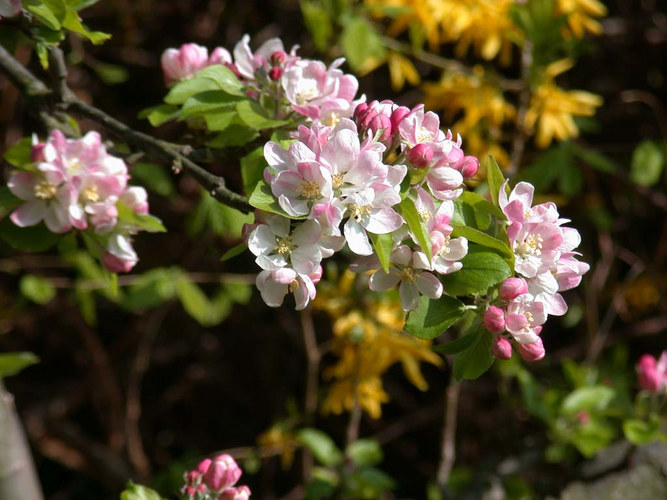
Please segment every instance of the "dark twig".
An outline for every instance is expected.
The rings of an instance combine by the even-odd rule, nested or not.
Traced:
[[[441,459],[438,468],[436,479],[438,486],[443,490],[445,489],[455,460],[455,442],[457,422],[458,404],[461,386],[461,383],[452,376],[451,381],[445,392],[446,405],[444,423],[443,435],[441,447]]]

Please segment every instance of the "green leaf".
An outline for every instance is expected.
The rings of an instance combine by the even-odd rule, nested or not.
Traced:
[[[584,148],[576,143],[571,143],[570,146],[573,154],[587,164],[596,169],[602,172],[612,174],[616,172],[617,166],[611,159],[596,151]]]
[[[487,180],[492,201],[494,205],[498,206],[498,196],[501,186],[505,181],[504,175],[495,159],[490,154],[487,158],[486,165]]]
[[[212,90],[197,94],[187,99],[183,105],[181,113],[181,118],[185,118],[193,116],[200,116],[209,112],[223,108],[229,108],[244,98],[230,94],[222,90]]]
[[[167,122],[174,120],[178,117],[180,112],[178,106],[169,104],[161,104],[156,106],[144,109],[138,114],[138,118],[143,119],[147,119],[152,126],[157,127]]]
[[[213,65],[205,68],[196,73],[193,78],[176,84],[172,88],[164,99],[167,104],[183,104],[188,98],[206,91],[221,90],[229,94],[237,96],[244,96],[243,89],[243,85],[229,68],[222,65]]]
[[[256,186],[249,199],[250,205],[258,209],[269,212],[281,215],[285,217],[290,218],[279,205],[271,190],[271,187],[264,181],[260,181]]]
[[[254,101],[249,100],[245,100],[237,103],[236,109],[242,121],[251,128],[258,130],[269,128],[281,127],[289,122],[285,120],[277,120],[266,116],[266,111]]]
[[[22,370],[30,366],[39,362],[39,358],[30,352],[11,352],[9,353],[0,353],[0,379],[17,374]]]
[[[225,125],[223,131],[210,140],[206,142],[206,146],[213,148],[225,148],[229,147],[242,146],[250,142],[259,136],[258,132],[243,125],[232,123],[229,125]],[[215,115],[207,114],[206,117],[214,118],[214,122],[207,122],[207,126],[217,128],[222,126],[223,122],[215,120],[222,119],[220,115]],[[235,111],[232,118],[236,117]]]
[[[366,467],[375,465],[379,463],[383,460],[383,452],[378,442],[373,439],[359,439],[351,443],[345,450],[345,456],[351,460],[357,467]]]
[[[483,246],[500,252],[513,266],[514,254],[508,243],[494,237],[481,231],[468,226],[453,227],[452,237],[465,237],[469,242],[473,242]]]
[[[4,217],[7,214],[12,211],[23,203],[24,201],[20,199],[15,197],[11,192],[7,186],[0,186],[0,218]]]
[[[391,234],[381,234],[367,233],[384,272],[389,273],[390,258],[393,247],[393,238]]]
[[[32,139],[29,137],[24,137],[7,149],[2,157],[10,164],[17,167],[22,167],[34,163],[31,156],[32,146]]]
[[[600,385],[595,386],[583,387],[572,391],[563,401],[561,405],[561,411],[565,414],[574,414],[581,411],[592,412],[602,410],[608,407],[609,403],[612,401],[616,394],[615,390],[611,387]]]
[[[647,421],[637,419],[628,419],[623,422],[623,432],[626,438],[633,444],[639,446],[651,443],[651,442],[660,440],[664,442],[666,439],[660,428],[660,420],[658,418]]]
[[[648,140],[643,140],[635,149],[632,156],[631,164],[630,179],[635,183],[641,186],[652,186],[658,182],[662,173],[665,161],[665,155],[663,151],[656,142]]]
[[[343,24],[343,31],[340,39],[340,43],[346,58],[351,67],[355,70],[359,69],[368,59],[373,58],[381,59],[384,55],[385,50],[378,34],[370,23],[363,17],[354,17]]]
[[[251,214],[245,214],[233,208],[227,206],[221,203],[214,198],[207,192],[202,190],[202,197],[199,203],[192,219],[188,222],[187,227],[189,233],[194,235],[200,233],[206,228],[210,228],[215,234],[226,238],[238,240],[242,238],[242,229],[244,224],[253,222],[255,217]]]
[[[165,500],[155,491],[145,486],[135,484],[130,481],[126,484],[126,488],[120,495],[120,500]]]
[[[430,237],[426,225],[420,216],[413,201],[409,198],[406,198],[401,201],[399,206],[400,210],[400,214],[406,222],[409,229],[414,236],[427,257],[429,263],[431,262],[432,252]]]
[[[407,316],[404,330],[414,336],[421,339],[432,339],[437,337],[443,333],[448,328],[461,318],[466,310],[465,305],[457,299],[447,296],[443,296],[438,299],[430,299],[421,295],[418,308],[414,311],[410,311]]]
[[[268,164],[264,156],[264,147],[262,145],[241,159],[240,162],[244,193],[251,194],[259,181],[263,180],[263,173]]]
[[[62,21],[62,26],[75,33],[82,35],[95,45],[98,45],[111,38],[111,34],[95,31],[89,31],[82,23],[77,12],[69,7],[66,11],[66,15]]]
[[[224,261],[229,260],[245,252],[248,248],[245,243],[240,243],[229,249],[221,256],[220,261]]]
[[[150,215],[141,215],[136,213],[124,203],[119,201],[115,204],[118,211],[118,219],[137,228],[151,233],[160,232],[166,232],[166,229],[159,219]]]
[[[580,167],[574,162],[568,162],[561,165],[558,178],[558,186],[560,191],[566,196],[571,197],[578,195],[582,190],[584,179]]]
[[[466,379],[476,379],[488,370],[493,363],[495,358],[492,353],[492,345],[495,335],[484,328],[480,328],[479,332],[468,334],[476,336],[474,341],[470,347],[456,355],[454,362],[453,371],[454,376],[457,380]]]
[[[183,271],[177,268],[157,268],[146,272],[139,276],[133,284],[127,287],[121,303],[123,307],[135,311],[139,311],[155,307],[163,303],[176,297],[176,286],[182,275]]]
[[[61,234],[57,234],[52,232],[42,223],[35,226],[27,227],[19,227],[12,223],[8,216],[0,221],[0,237],[14,248],[18,250],[30,252],[41,252],[55,245],[61,237]]]
[[[140,162],[132,165],[130,171],[133,178],[139,180],[150,190],[162,196],[168,197],[175,193],[175,187],[168,169],[162,166],[156,164]]]
[[[23,6],[27,11],[33,15],[35,19],[51,30],[58,31],[61,29],[61,21],[64,17],[64,8],[59,20],[59,11],[55,13],[53,11],[47,3],[40,0],[23,0]],[[53,6],[54,8],[57,4],[55,2]]]
[[[472,333],[464,335],[452,341],[445,344],[441,344],[433,346],[432,349],[433,351],[445,354],[456,354],[466,349],[472,345],[475,341],[477,336],[481,330],[477,330]]]
[[[51,301],[56,294],[56,290],[53,284],[47,279],[37,276],[28,274],[22,277],[19,284],[19,288],[22,294],[27,298],[40,305],[44,305]]]
[[[316,460],[323,465],[329,467],[337,466],[343,462],[343,454],[330,437],[320,430],[312,428],[305,428],[298,431],[298,436],[303,445],[310,450]]]
[[[214,300],[210,300],[197,284],[192,282],[186,274],[181,275],[176,284],[176,293],[185,311],[201,325],[205,327],[215,326],[224,320],[228,315],[231,308],[231,302],[224,292],[219,293]]]
[[[311,35],[316,48],[320,52],[325,52],[328,47],[333,35],[333,26],[331,18],[326,8],[320,2],[314,1],[307,1],[303,0],[300,2],[301,12],[304,18],[304,22]]]
[[[512,275],[512,271],[506,261],[496,253],[488,251],[472,243],[466,257],[462,258],[463,269],[441,277],[445,291],[451,295],[458,296],[480,293],[484,293],[491,287],[501,282]]]
[[[471,191],[464,191],[456,201],[462,202],[471,206],[473,210],[475,221],[474,228],[482,230],[487,230],[491,223],[493,217],[505,220],[505,216],[501,210],[491,202],[479,194]]]
[[[343,495],[346,498],[364,498],[369,499],[386,498],[385,493],[389,490],[394,489],[396,485],[395,481],[388,475],[379,469],[372,467],[368,467],[350,475],[346,485],[349,492]]]
[[[237,111],[234,109],[224,109],[224,108],[208,112],[203,116],[208,130],[212,132],[219,132],[227,129],[238,115]],[[244,130],[248,130],[247,134],[251,137],[254,132],[242,127]]]

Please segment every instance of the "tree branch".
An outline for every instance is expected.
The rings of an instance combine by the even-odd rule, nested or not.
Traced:
[[[54,74],[56,82],[56,91],[52,90],[15,59],[4,47],[0,46],[0,69],[9,79],[26,97],[43,96],[53,96],[58,106],[65,111],[72,111],[95,122],[133,146],[154,154],[161,158],[170,162],[174,171],[185,170],[215,198],[222,203],[247,213],[254,210],[247,198],[227,188],[224,178],[212,174],[191,160],[171,144],[135,130],[97,108],[82,101],[71,92],[66,83],[66,68],[61,50],[57,47],[50,50],[50,58],[54,65]],[[51,115],[42,109],[40,116],[47,125],[51,128],[56,120],[50,122],[44,114]],[[45,107],[44,101],[36,103],[41,108]]]

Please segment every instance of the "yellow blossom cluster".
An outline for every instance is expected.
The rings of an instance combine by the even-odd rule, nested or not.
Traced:
[[[602,106],[602,98],[595,94],[579,90],[566,91],[558,87],[554,81],[556,76],[571,68],[573,64],[568,58],[551,63],[545,70],[542,82],[532,94],[530,104],[525,116],[525,126],[531,135],[535,134],[535,142],[538,147],[545,148],[549,146],[553,139],[564,140],[577,137],[579,132],[573,118],[575,116],[593,116],[597,107]]]
[[[421,372],[420,363],[426,362],[439,367],[442,363],[441,358],[430,349],[430,343],[417,340],[402,331],[404,323],[404,314],[398,299],[353,297],[356,275],[347,270],[336,284],[319,292],[314,307],[325,311],[332,317],[334,337],[330,351],[337,356],[338,361],[323,372],[324,378],[331,381],[322,408],[323,413],[339,414],[353,409],[356,403],[372,418],[379,418],[381,414],[381,405],[389,400],[389,396],[384,389],[382,377],[393,364],[400,363],[408,380],[420,390],[426,390],[428,385]]]
[[[557,0],[556,5],[557,14],[567,18],[567,28],[563,31],[566,37],[572,36],[579,39],[583,38],[587,32],[596,35],[602,34],[602,25],[595,19],[607,15],[607,10],[603,3],[596,0]]]

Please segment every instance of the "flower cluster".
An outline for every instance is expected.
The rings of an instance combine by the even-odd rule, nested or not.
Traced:
[[[508,221],[507,235],[514,254],[515,262],[514,271],[518,276],[507,279],[499,287],[497,301],[486,310],[483,322],[489,331],[499,334],[508,332],[497,337],[494,346],[494,354],[500,359],[508,359],[512,353],[508,337],[517,343],[520,355],[529,361],[536,361],[544,357],[545,351],[539,335],[548,315],[562,316],[567,310],[567,305],[559,292],[577,287],[584,275],[589,269],[589,265],[577,260],[575,249],[579,246],[581,239],[577,229],[563,226],[569,220],[560,218],[555,204],[550,202],[532,206],[534,190],[533,186],[524,182],[518,183],[508,196],[505,182],[499,191],[499,205]]]
[[[667,392],[667,351],[663,351],[658,361],[654,356],[647,354],[642,355],[638,362],[636,367],[639,385],[644,390],[655,393]]]
[[[131,237],[139,228],[119,217],[119,210],[125,210],[138,216],[148,215],[147,193],[143,188],[128,185],[128,168],[122,160],[107,153],[98,133],[90,132],[81,139],[66,139],[62,132],[53,130],[45,143],[34,143],[32,150],[33,164],[24,170],[13,172],[9,179],[8,187],[15,196],[24,201],[9,217],[19,227],[33,226],[43,221],[48,229],[55,233],[64,233],[73,228],[80,230],[89,230],[102,249],[102,263],[112,272],[129,271],[137,262],[138,258],[131,244]]]
[[[350,117],[355,107],[362,99],[354,100],[358,89],[358,81],[354,76],[344,73],[339,69],[343,62],[342,58],[335,60],[328,68],[322,61],[305,59],[295,55],[298,47],[294,47],[287,53],[282,41],[277,38],[268,39],[254,53],[250,47],[250,37],[246,35],[236,44],[231,55],[225,48],[216,48],[209,58],[207,48],[188,43],[179,49],[167,49],[162,56],[162,66],[167,83],[188,79],[201,69],[214,64],[221,64],[229,67],[246,86],[246,94],[262,102],[269,99],[273,104],[275,118],[281,119],[296,116],[313,123],[335,125],[343,117]]]
[[[243,472],[231,455],[223,454],[210,459],[205,459],[198,464],[195,469],[184,474],[185,484],[181,489],[182,496],[188,500],[246,500],[250,497],[251,492],[247,485],[236,485]]]
[[[358,104],[351,119],[342,119],[335,127],[313,124],[309,127],[301,125],[294,135],[296,140],[286,148],[275,142],[268,142],[263,150],[267,163],[264,178],[279,208],[285,215],[259,213],[257,224],[246,229],[248,245],[262,271],[257,278],[257,285],[266,303],[274,307],[280,305],[289,290],[295,294],[297,309],[303,309],[315,296],[315,285],[321,275],[321,261],[346,246],[355,254],[363,257],[354,266],[357,271],[375,271],[368,282],[372,290],[386,290],[398,284],[404,310],[417,308],[420,293],[434,299],[441,296],[443,288],[437,276],[453,272],[461,268],[460,260],[467,254],[467,239],[451,238],[452,228],[449,224],[454,211],[453,202],[461,193],[463,180],[476,174],[479,164],[476,158],[463,155],[460,137],[454,142],[451,133],[442,133],[437,115],[425,111],[421,104],[410,110],[387,101]],[[390,268],[382,271],[372,243],[381,235],[390,235]],[[409,227],[400,213],[407,205],[417,214],[428,238],[415,235],[415,226]]]

